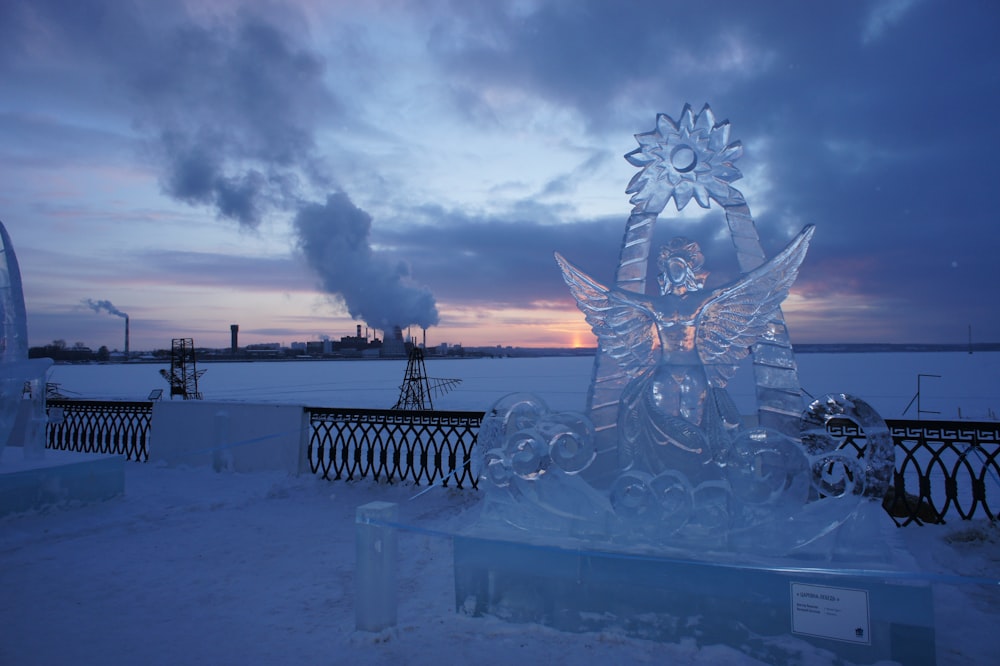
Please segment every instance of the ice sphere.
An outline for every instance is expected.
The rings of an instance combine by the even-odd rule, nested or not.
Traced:
[[[693,507],[693,492],[686,477],[676,472],[667,471],[654,477],[649,484],[660,511],[660,524],[658,528],[666,535],[672,534],[683,527],[691,518]]]
[[[742,433],[733,443],[730,458],[727,462],[727,478],[735,497],[747,504],[756,506],[783,503],[802,505],[807,500],[812,478],[810,463],[801,446],[783,434],[761,428]]]
[[[511,468],[515,475],[523,479],[533,480],[545,473],[549,464],[548,448],[541,434],[535,429],[518,431],[510,436],[505,443],[504,452],[511,462]]]
[[[584,470],[591,464],[596,456],[593,425],[583,415],[565,412],[552,415],[539,426],[548,443],[550,460],[567,474],[575,474]]]
[[[505,487],[509,485],[512,475],[512,471],[510,465],[506,464],[507,457],[503,450],[494,448],[485,453],[482,468],[485,478],[496,487]]]
[[[652,476],[642,472],[629,472],[620,476],[611,488],[610,499],[615,512],[622,519],[628,521],[652,521],[658,517],[658,503],[651,487]]]
[[[832,491],[854,492],[879,501],[884,497],[890,486],[895,463],[893,442],[886,423],[870,404],[857,397],[849,394],[829,394],[810,403],[802,418],[802,442],[807,451],[818,460],[830,458],[830,465],[817,467],[814,472],[815,483],[820,484]],[[865,441],[863,461],[858,461],[858,456],[847,453],[837,453],[842,443],[831,434],[829,425],[835,421],[839,422],[841,428],[854,426]]]

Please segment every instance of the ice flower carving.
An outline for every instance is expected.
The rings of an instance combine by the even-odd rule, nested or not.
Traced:
[[[742,144],[738,141],[729,143],[730,127],[728,120],[718,124],[710,107],[706,104],[696,116],[689,105],[685,106],[677,123],[667,114],[657,114],[656,130],[635,135],[640,147],[624,156],[633,165],[641,168],[628,185],[625,193],[633,195],[629,201],[645,213],[660,214],[670,199],[674,200],[677,210],[682,210],[693,197],[702,208],[709,208],[711,198],[723,206],[730,197],[730,184],[743,176],[733,163],[742,155]]]

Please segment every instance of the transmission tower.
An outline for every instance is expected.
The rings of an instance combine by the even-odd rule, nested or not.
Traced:
[[[392,409],[399,410],[433,410],[432,394],[442,395],[461,383],[462,379],[434,379],[427,376],[424,360],[423,350],[415,345],[409,353],[408,362],[397,402]]]
[[[195,351],[192,338],[172,338],[170,371],[161,368],[160,372],[170,385],[170,392],[171,400],[176,395],[185,400],[192,399],[202,399],[202,395],[198,388],[198,379],[206,370],[196,370]]]

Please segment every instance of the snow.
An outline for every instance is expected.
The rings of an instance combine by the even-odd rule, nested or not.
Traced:
[[[730,647],[653,643],[616,633],[566,634],[545,627],[463,616],[455,611],[451,542],[444,537],[408,531],[399,534],[399,603],[397,627],[376,634],[354,630],[355,510],[370,501],[398,502],[402,523],[447,533],[465,521],[480,499],[477,491],[379,484],[372,481],[338,482],[274,472],[241,474],[127,462],[125,495],[103,503],[53,508],[0,518],[0,664],[237,664],[316,663],[349,664],[548,663],[755,664],[759,662]],[[991,664],[1000,648],[1000,530],[986,521],[953,521],[943,526],[908,527],[899,531],[922,571],[952,577],[934,585],[938,664]],[[528,390],[536,380],[520,375],[528,367],[499,360],[462,361],[442,372],[428,363],[431,375],[467,378],[455,399],[441,408],[474,409],[505,383]],[[554,364],[534,362],[531,372],[552,377],[543,394],[551,403],[578,401],[587,387],[574,372],[556,373]],[[800,664],[834,664],[833,656],[794,637],[779,639]],[[996,396],[996,355],[974,356],[989,366],[986,380],[962,394]],[[510,369],[509,378],[489,380],[493,365]],[[850,389],[836,377],[820,391]],[[953,576],[996,582],[955,584]],[[354,364],[320,364],[330,373]],[[390,374],[396,386],[403,369],[395,364]],[[589,359],[569,364],[589,371]],[[912,383],[913,368],[898,373]],[[222,365],[209,367],[221,379]]]
[[[465,617],[455,612],[450,539],[404,531],[399,534],[399,625],[380,633],[357,632],[354,627],[354,520],[356,508],[373,500],[398,502],[403,523],[449,532],[476,506],[478,492],[452,489],[379,484],[371,481],[337,482],[280,473],[236,474],[128,463],[125,496],[98,504],[50,509],[0,519],[1,664],[143,663],[148,665],[187,663],[238,664],[307,663],[426,664],[594,663],[760,664],[730,647],[651,643],[614,633],[564,634],[541,626],[509,624],[496,619]],[[1000,646],[995,627],[1000,618],[1000,586],[935,584],[938,664],[989,663]],[[956,522],[946,526],[905,528],[901,533],[924,571],[1000,580],[1000,533],[985,522]],[[785,645],[800,651],[802,664],[834,663],[830,654],[791,637]]]
[[[1000,352],[974,353],[949,352],[897,353],[798,354],[796,358],[802,387],[816,398],[828,393],[848,392],[869,402],[885,419],[901,418],[917,391],[918,374],[939,375],[921,380],[921,418],[995,418],[1000,412]],[[407,360],[362,361],[247,362],[199,364],[197,368],[207,370],[198,385],[206,400],[226,400],[345,407],[389,408],[396,403]],[[434,396],[434,408],[444,410],[485,410],[507,393],[527,391],[543,396],[553,410],[582,411],[593,368],[593,356],[574,357],[427,359],[426,366],[429,377],[462,379],[462,384],[444,396]],[[113,364],[105,365],[56,365],[48,378],[72,397],[144,400],[152,388],[166,388],[157,364]],[[752,371],[747,362],[727,387],[741,413],[754,414],[756,402]],[[904,416],[917,419],[915,402]]]

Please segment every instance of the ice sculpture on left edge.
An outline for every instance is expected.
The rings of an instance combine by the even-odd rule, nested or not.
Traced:
[[[44,457],[45,443],[45,427],[47,422],[45,396],[47,372],[52,362],[50,358],[28,360],[28,348],[26,314],[19,267],[10,237],[4,225],[0,222],[0,315],[3,323],[0,332],[0,462],[7,444],[22,446],[25,459],[40,459]]]
[[[615,286],[602,285],[557,253],[556,262],[599,342],[587,414],[553,413],[537,395],[515,394],[503,398],[488,412],[479,435],[483,484],[487,490],[480,530],[521,534],[522,539],[567,539],[643,548],[788,555],[870,561],[887,559],[878,531],[886,518],[881,506],[894,466],[893,445],[884,421],[863,401],[847,394],[829,395],[803,409],[794,360],[780,308],[797,276],[815,229],[809,225],[776,256],[765,261],[747,203],[731,183],[741,176],[734,163],[742,151],[739,142],[729,142],[729,122],[717,123],[707,105],[696,115],[686,106],[678,122],[660,113],[655,130],[636,136],[641,147],[625,157],[642,170],[627,187],[635,205],[626,228]],[[706,209],[712,200],[724,207],[743,275],[729,284],[708,291],[703,256],[698,244],[684,237],[673,238],[658,254],[655,295],[645,294],[652,227],[671,198],[679,211],[693,198]],[[753,354],[760,424],[748,428],[725,388],[742,359]],[[853,423],[865,433],[865,455],[839,450],[842,442],[831,435],[830,421]]]

